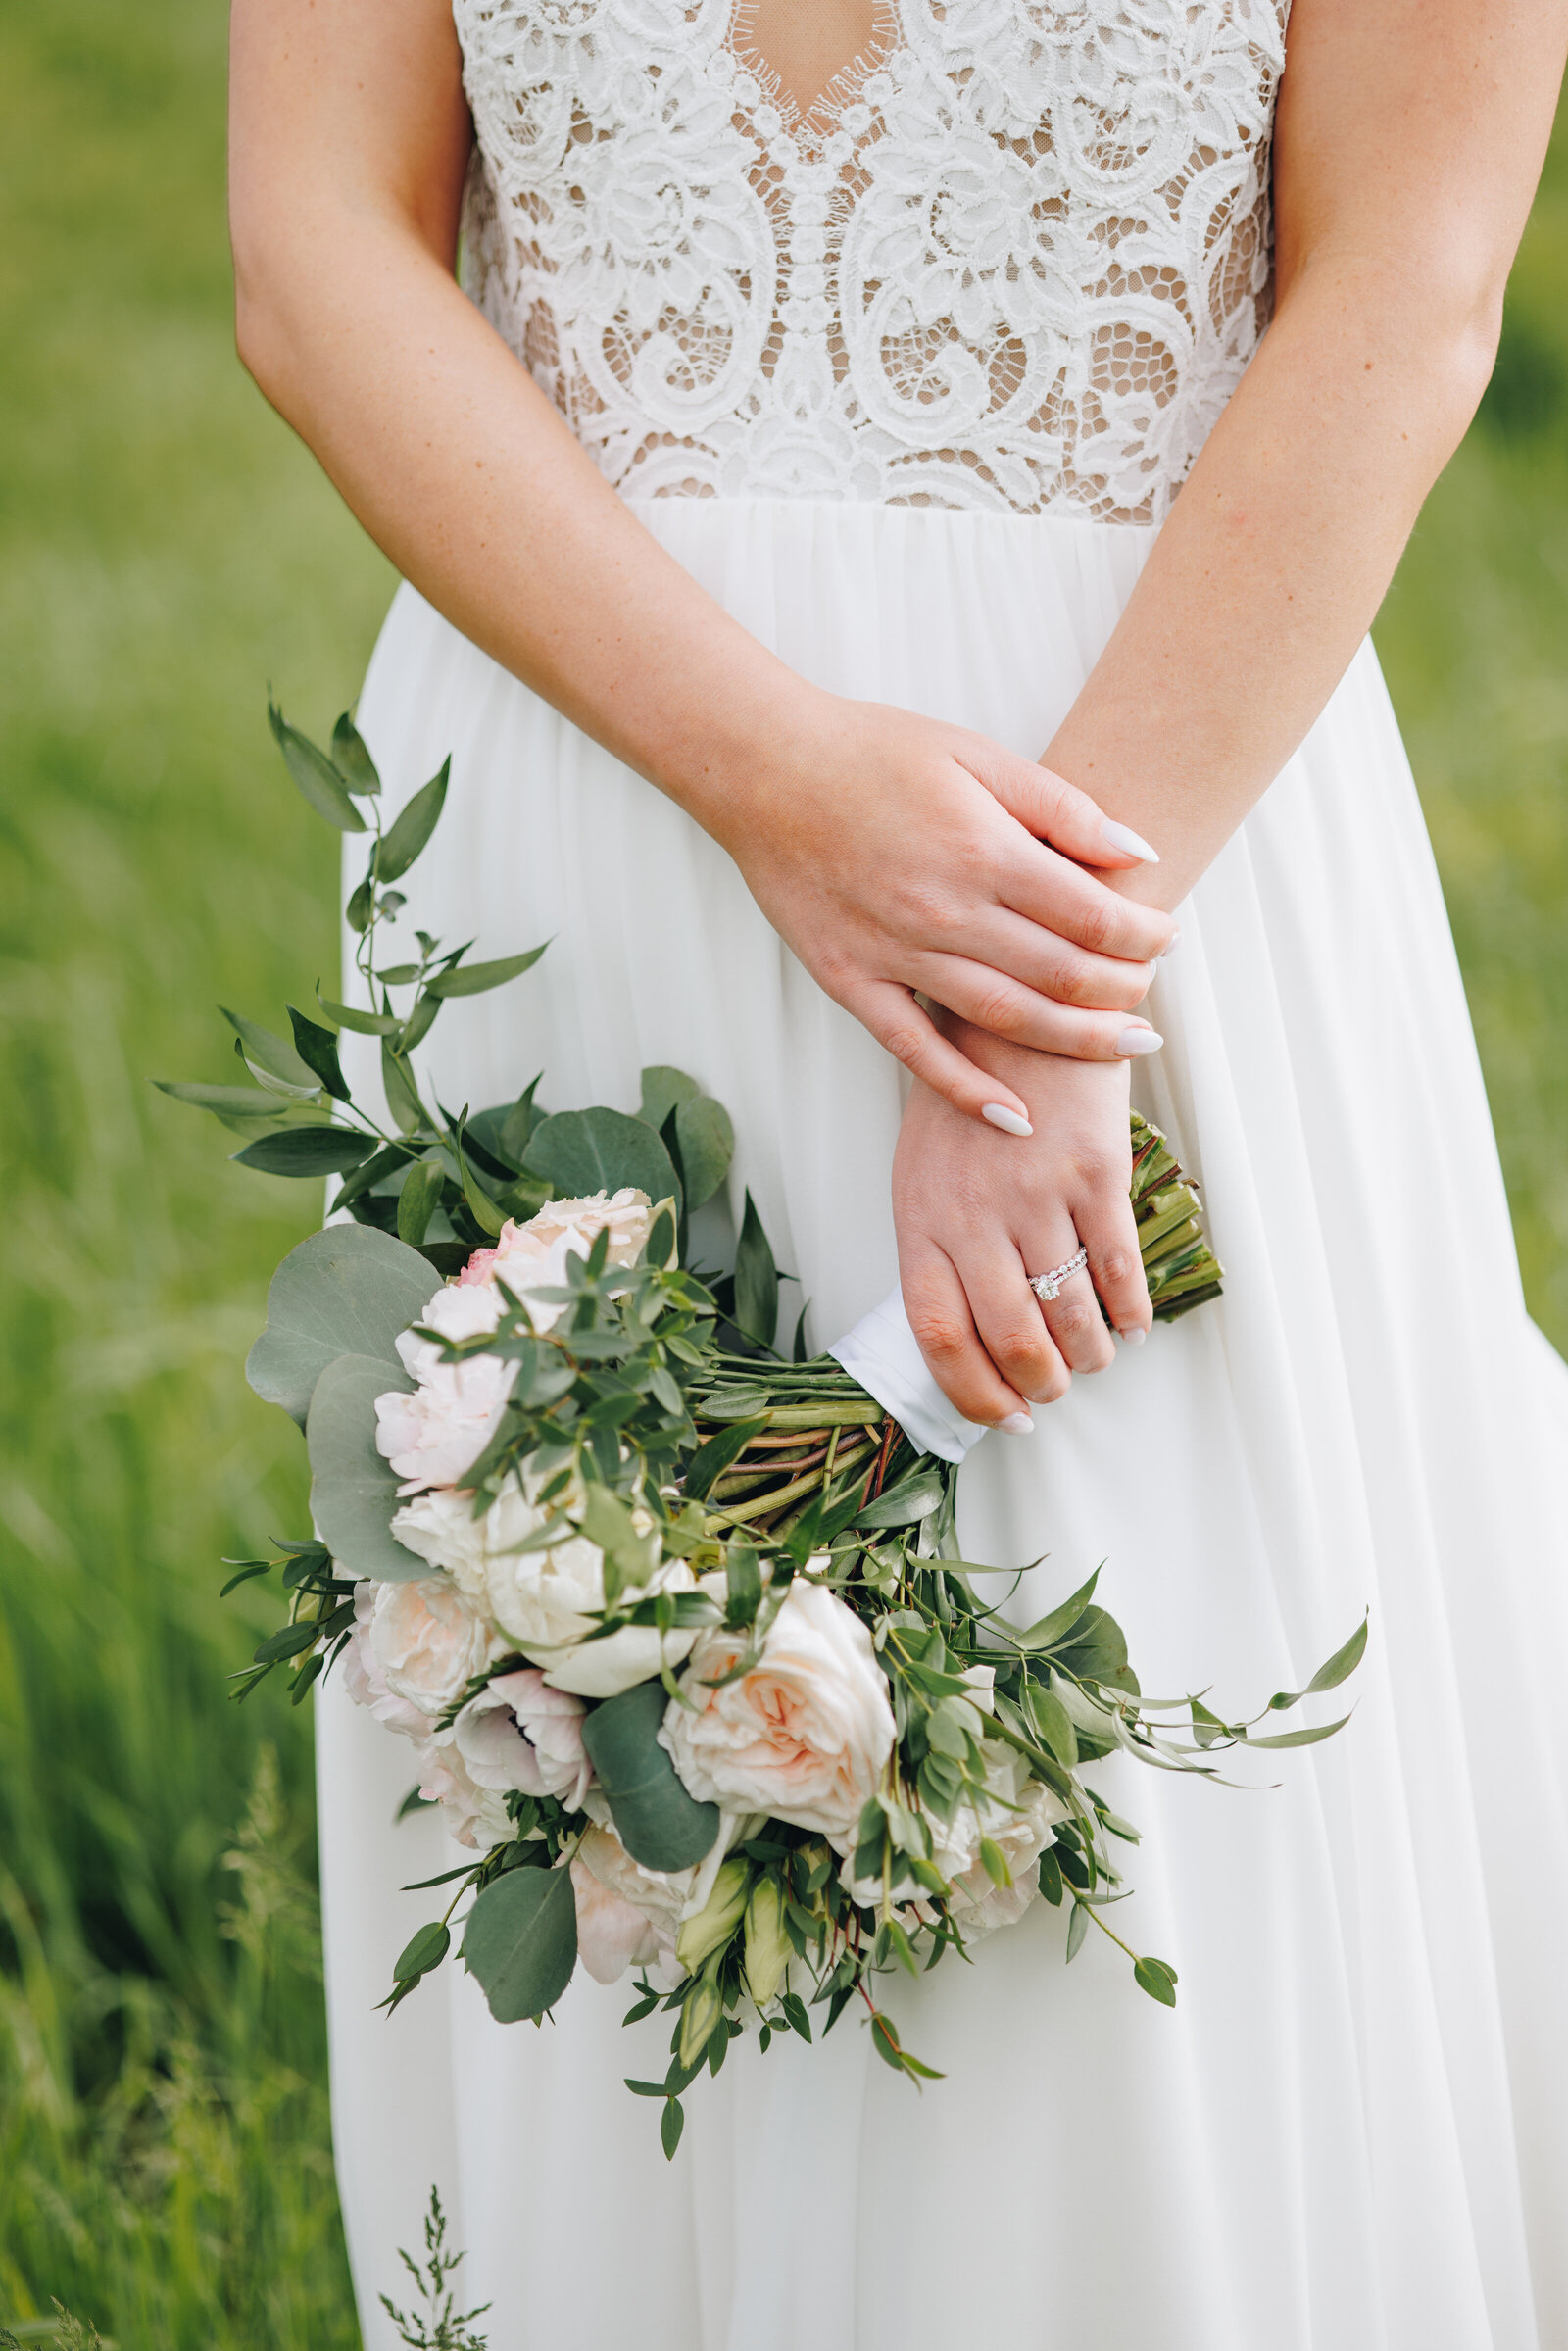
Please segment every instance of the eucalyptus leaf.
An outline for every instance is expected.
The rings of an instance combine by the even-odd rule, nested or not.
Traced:
[[[779,1283],[776,1265],[751,1193],[748,1188],[734,1272],[735,1321],[737,1328],[760,1346],[771,1347],[777,1324]]]
[[[1307,1695],[1318,1694],[1339,1686],[1355,1670],[1365,1650],[1369,1629],[1369,1618],[1365,1618],[1351,1636],[1317,1672],[1302,1690],[1295,1692],[1276,1692],[1269,1702],[1270,1710],[1279,1711],[1287,1710]]]
[[[373,856],[372,868],[376,881],[382,885],[395,881],[410,869],[425,847],[441,815],[450,777],[450,757],[435,776],[412,797],[379,842]]]
[[[310,1512],[321,1538],[344,1576],[398,1582],[415,1580],[429,1573],[428,1563],[397,1543],[390,1532],[390,1521],[400,1505],[398,1477],[375,1446],[375,1398],[393,1389],[407,1391],[413,1386],[400,1364],[395,1377],[383,1358],[344,1353],[321,1369],[311,1397],[305,1428],[312,1472]]]
[[[234,1162],[259,1171],[298,1179],[340,1173],[357,1166],[375,1149],[375,1139],[353,1129],[334,1125],[311,1124],[287,1128],[262,1137],[234,1155]]]
[[[1134,1971],[1135,1981],[1147,1994],[1165,2005],[1174,2008],[1176,2004],[1175,1972],[1162,1961],[1149,1957],[1141,1957],[1136,1961]]]
[[[661,1681],[644,1682],[597,1706],[583,1722],[583,1740],[621,1839],[630,1855],[649,1869],[671,1873],[698,1863],[710,1851],[719,1830],[719,1806],[697,1801],[682,1785],[669,1754],[657,1739],[668,1702]]]
[[[559,2000],[572,1978],[577,1956],[575,1896],[567,1867],[551,1869],[525,1868],[505,1872],[481,1891],[468,1914],[462,1948],[464,1963],[478,1982],[497,2022],[510,2023],[540,2017]]]
[[[304,1428],[315,1386],[327,1364],[344,1355],[374,1359],[384,1368],[388,1389],[404,1375],[396,1347],[397,1337],[420,1319],[435,1286],[428,1263],[413,1249],[372,1227],[344,1223],[309,1235],[278,1266],[268,1293],[268,1325],[251,1349],[245,1370],[250,1386],[262,1399],[278,1404]]]
[[[361,797],[377,795],[380,790],[380,779],[369,754],[349,712],[345,711],[339,717],[334,727],[331,743],[332,763],[351,793]]]
[[[429,1125],[428,1116],[420,1100],[409,1064],[394,1049],[391,1041],[383,1037],[381,1051],[381,1076],[389,1110],[395,1124],[406,1134]]]
[[[858,1513],[853,1523],[858,1526],[878,1529],[915,1524],[939,1508],[945,1496],[946,1483],[940,1472],[926,1470],[907,1476],[879,1495]]]
[[[396,1015],[377,1013],[358,1008],[321,997],[318,987],[318,1002],[322,1011],[341,1028],[346,1028],[356,1033],[373,1036],[395,1035],[402,1025]]]
[[[694,1101],[684,1100],[675,1104],[675,1128],[688,1213],[703,1205],[718,1189],[726,1177],[734,1155],[734,1130],[728,1114],[717,1101],[705,1097]]]
[[[269,702],[269,721],[296,786],[314,810],[341,832],[363,832],[368,828],[341,777],[328,757],[286,721],[276,705]]]
[[[532,968],[546,951],[547,943],[517,955],[470,965],[462,965],[434,975],[427,984],[429,994],[442,1000],[483,993],[505,984]]]
[[[630,1187],[643,1191],[652,1203],[678,1194],[678,1182],[668,1154],[660,1139],[643,1121],[603,1106],[556,1114],[542,1120],[529,1139],[522,1162],[526,1170],[551,1181],[558,1197],[579,1197]]]
[[[286,1008],[290,1018],[297,1052],[329,1095],[339,1101],[351,1101],[350,1090],[344,1078],[339,1061],[335,1035],[290,1004]]]
[[[175,1100],[207,1110],[225,1119],[257,1120],[277,1117],[284,1114],[282,1104],[253,1088],[161,1081],[154,1080],[155,1088]]]
[[[547,1114],[534,1101],[541,1075],[536,1075],[517,1100],[503,1112],[489,1113],[500,1120],[495,1134],[501,1155],[515,1169],[522,1169],[528,1144],[533,1133]]]
[[[1075,1900],[1069,1918],[1066,1947],[1066,1961],[1070,1963],[1082,1945],[1089,1920],[1088,1908],[1081,1902]]]
[[[304,1093],[316,1092],[318,1086],[317,1075],[303,1060],[292,1045],[270,1030],[220,1005],[218,1009],[235,1032],[248,1059],[291,1088]]]
[[[671,1110],[684,1102],[694,1102],[700,1099],[702,1091],[697,1081],[684,1072],[668,1065],[649,1065],[641,1071],[641,1100],[638,1116],[658,1133],[662,1129]]]
[[[1015,1636],[1016,1646],[1033,1651],[1048,1649],[1059,1643],[1072,1630],[1087,1610],[1098,1582],[1099,1569],[1083,1585],[1054,1610]]]
[[[398,1196],[397,1221],[399,1240],[416,1249],[423,1241],[446,1179],[444,1170],[438,1162],[425,1160],[411,1167]]]
[[[1334,1736],[1351,1719],[1348,1715],[1330,1724],[1314,1728],[1303,1728],[1287,1733],[1260,1737],[1249,1735],[1245,1743],[1250,1749],[1285,1749],[1317,1743]]]

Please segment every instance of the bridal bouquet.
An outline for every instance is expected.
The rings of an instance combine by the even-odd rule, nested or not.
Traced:
[[[860,2002],[879,2055],[908,2077],[930,2078],[876,1994],[878,1978],[957,1962],[1038,1900],[1069,1906],[1068,1960],[1092,1926],[1124,1950],[1145,1992],[1174,2005],[1175,1969],[1127,1945],[1107,1916],[1125,1892],[1114,1853],[1138,1837],[1084,1776],[1108,1753],[1212,1778],[1221,1749],[1304,1745],[1341,1725],[1267,1732],[1214,1713],[1200,1697],[1147,1700],[1093,1577],[1037,1623],[1016,1625],[981,1594],[955,1538],[956,1465],[973,1438],[926,1378],[895,1298],[824,1357],[775,1351],[780,1277],[749,1193],[730,1269],[701,1265],[692,1218],[726,1184],[734,1143],[724,1108],[675,1068],[645,1069],[639,1107],[545,1111],[533,1083],[511,1104],[452,1116],[429,1097],[410,1058],[447,1000],[516,979],[543,951],[479,964],[416,931],[417,956],[384,968],[375,951],[445,800],[445,768],[384,831],[374,820],[376,771],[347,717],[322,753],[272,712],[274,732],[305,797],[339,829],[373,832],[368,872],[348,902],[365,1001],[290,1010],[292,1041],[229,1014],[247,1087],[167,1086],[248,1136],[239,1163],[283,1175],[340,1177],[330,1220],[278,1267],[247,1374],[306,1434],[315,1536],[236,1567],[230,1585],[279,1570],[288,1616],[236,1680],[238,1695],[280,1669],[299,1699],[337,1661],[351,1695],[411,1745],[418,1802],[438,1803],[465,1857],[437,1880],[445,1904],[394,1963],[393,2009],[454,1945],[501,2022],[544,2018],[580,1965],[603,1984],[636,1971],[631,2022],[663,2007],[672,2017],[668,2072],[627,2086],[661,2103],[664,2150],[675,2152],[687,2087],[752,2025],[764,2051],[781,2031],[809,2040]],[[1135,1118],[1134,1202],[1156,1318],[1169,1319],[1218,1293],[1198,1200],[1157,1131]],[[378,1039],[387,1122],[355,1103],[337,1051],[342,1029]],[[1275,1694],[1259,1722],[1346,1680],[1364,1647],[1364,1625],[1301,1690]]]

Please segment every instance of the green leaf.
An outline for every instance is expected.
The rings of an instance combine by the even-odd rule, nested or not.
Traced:
[[[236,1033],[248,1059],[260,1068],[288,1086],[305,1093],[317,1092],[318,1083],[315,1072],[306,1065],[292,1046],[273,1032],[220,1005],[221,1015]]]
[[[514,1169],[522,1169],[528,1144],[535,1129],[542,1123],[546,1114],[533,1100],[541,1078],[537,1076],[506,1111],[497,1130],[496,1140],[501,1153]]]
[[[222,1118],[260,1119],[282,1115],[282,1104],[257,1089],[201,1084],[152,1081],[156,1089],[175,1100],[207,1110]]]
[[[1176,1972],[1157,1958],[1141,1957],[1136,1960],[1134,1970],[1135,1981],[1144,1991],[1157,2001],[1173,2009],[1176,2004]]]
[[[1013,1882],[1009,1867],[1000,1847],[988,1836],[980,1839],[979,1856],[986,1873],[997,1886],[1004,1888],[1011,1887]]]
[[[356,1167],[376,1148],[375,1138],[343,1126],[313,1124],[290,1127],[263,1136],[232,1156],[236,1163],[264,1172],[300,1179],[338,1173]]]
[[[484,1990],[492,2015],[502,2024],[542,2016],[561,1996],[571,1979],[577,1956],[576,1900],[567,1867],[549,1869],[514,1869],[495,1879],[476,1898],[466,1925],[462,1953],[466,1965]]]
[[[430,1030],[441,1008],[441,999],[424,990],[419,995],[403,1026],[399,1048],[405,1054],[421,1043]]]
[[[428,1563],[400,1544],[390,1533],[390,1521],[400,1505],[397,1476],[375,1446],[375,1397],[395,1388],[407,1392],[413,1385],[400,1366],[395,1377],[383,1359],[344,1353],[325,1366],[315,1385],[305,1425],[312,1475],[310,1505],[314,1522],[344,1576],[400,1582],[429,1575]]]
[[[667,2160],[673,2160],[681,2138],[684,2123],[684,2110],[679,2098],[668,2098],[661,2119],[661,2134],[662,2149]]]
[[[1066,1948],[1066,1959],[1069,1964],[1081,1947],[1087,1929],[1089,1914],[1087,1907],[1081,1902],[1075,1900],[1069,1919]]]
[[[340,1210],[397,1171],[408,1166],[418,1154],[416,1149],[399,1144],[390,1144],[376,1151],[349,1175],[332,1201],[330,1214]]]
[[[269,702],[269,721],[296,786],[314,810],[342,832],[361,832],[368,828],[330,759],[287,722],[276,705]]]
[[[374,909],[374,891],[372,882],[368,876],[352,893],[345,906],[345,917],[350,927],[361,936],[368,929]]]
[[[680,1194],[671,1160],[662,1142],[643,1121],[605,1107],[584,1109],[545,1117],[529,1139],[523,1161],[525,1169],[552,1182],[558,1197],[579,1197],[630,1187],[643,1191],[652,1203]]]
[[[1031,1680],[1026,1687],[1026,1702],[1035,1727],[1050,1751],[1066,1771],[1074,1769],[1079,1759],[1076,1732],[1071,1718],[1058,1696],[1041,1683]]]
[[[549,941],[519,955],[469,965],[462,965],[434,975],[427,984],[429,994],[443,1000],[482,993],[498,987],[526,972],[541,958]]]
[[[445,1922],[428,1923],[416,1933],[400,1955],[394,1967],[394,1980],[400,1981],[416,1977],[430,1971],[446,1957],[451,1943],[451,1934]],[[414,1792],[416,1804],[419,1800],[416,1788]]]
[[[1245,1743],[1250,1749],[1283,1749],[1313,1744],[1331,1738],[1344,1728],[1351,1717],[1348,1715],[1326,1726],[1300,1729],[1289,1733],[1262,1737],[1249,1735]]]
[[[400,878],[411,867],[425,847],[441,815],[450,776],[450,757],[435,776],[410,799],[373,852],[372,868],[375,880],[383,886]]]
[[[1060,1905],[1063,1894],[1062,1876],[1057,1856],[1049,1844],[1040,1854],[1037,1874],[1039,1888],[1044,1899],[1054,1907]]]
[[[693,1101],[680,1101],[675,1107],[675,1128],[688,1213],[701,1206],[718,1190],[729,1170],[734,1151],[734,1130],[728,1114],[717,1101],[706,1097]]]
[[[1088,1608],[1098,1582],[1098,1568],[1084,1585],[1054,1610],[1015,1636],[1017,1646],[1031,1650],[1042,1650],[1054,1646],[1070,1632]]]
[[[1095,1605],[1086,1608],[1073,1627],[1071,1641],[1055,1644],[1055,1652],[1064,1669],[1081,1679],[1119,1684],[1128,1672],[1128,1655],[1124,1634],[1108,1613]]]
[[[304,1428],[317,1381],[329,1363],[342,1355],[376,1359],[386,1374],[386,1389],[405,1376],[395,1344],[398,1337],[420,1318],[435,1287],[428,1263],[413,1249],[372,1227],[344,1223],[313,1233],[279,1264],[269,1290],[267,1326],[250,1350],[245,1374],[256,1395],[282,1407]]]
[[[731,1425],[699,1446],[688,1464],[682,1490],[689,1498],[704,1499],[724,1471],[733,1463],[754,1436],[760,1434],[768,1426],[766,1413]]]
[[[445,1173],[439,1163],[427,1160],[416,1163],[410,1171],[398,1196],[397,1223],[399,1240],[416,1249],[422,1243],[445,1181]]]
[[[340,1027],[364,1035],[382,1036],[395,1034],[402,1025],[397,1016],[367,1011],[321,997],[318,986],[318,1002],[322,1011]]]
[[[772,1347],[777,1322],[779,1282],[776,1265],[751,1193],[748,1188],[734,1273],[735,1322],[738,1329],[763,1347]]]
[[[715,1803],[699,1803],[686,1789],[658,1735],[668,1702],[662,1682],[655,1680],[641,1684],[596,1707],[584,1720],[582,1737],[623,1844],[634,1859],[651,1869],[673,1873],[699,1862],[711,1848],[718,1832],[719,1810]]]
[[[331,742],[331,760],[350,792],[358,796],[374,796],[380,792],[380,779],[368,752],[349,712],[343,712],[336,721]]]
[[[1351,1636],[1316,1673],[1302,1690],[1292,1692],[1278,1692],[1269,1700],[1270,1710],[1286,1710],[1307,1695],[1321,1693],[1342,1684],[1359,1665],[1367,1643],[1370,1620],[1365,1617]]]
[[[901,1480],[858,1513],[854,1523],[857,1527],[888,1528],[916,1523],[939,1508],[945,1496],[946,1482],[940,1473],[928,1470],[915,1473]]]
[[[681,1102],[694,1102],[701,1098],[701,1089],[697,1081],[683,1071],[667,1065],[649,1065],[641,1071],[641,1101],[637,1116],[659,1133],[662,1129],[671,1110]]]
[[[340,1066],[334,1032],[318,1025],[291,1004],[285,1007],[289,1014],[296,1048],[301,1058],[334,1099],[345,1102],[352,1099]]]
[[[409,1133],[430,1124],[408,1064],[394,1050],[390,1040],[383,1038],[381,1050],[381,1071],[383,1087],[391,1116],[402,1132]]]

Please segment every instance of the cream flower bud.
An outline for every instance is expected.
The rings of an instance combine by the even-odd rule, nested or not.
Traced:
[[[770,1874],[760,1879],[752,1891],[745,1914],[745,1976],[752,1999],[761,2009],[776,1995],[784,1978],[793,1951],[784,1924],[784,1896],[779,1881]]]
[[[703,1909],[681,1926],[676,1946],[678,1960],[689,1973],[695,1972],[709,1956],[729,1940],[745,1913],[752,1872],[749,1863],[734,1856],[724,1862],[716,1874],[712,1888]]]

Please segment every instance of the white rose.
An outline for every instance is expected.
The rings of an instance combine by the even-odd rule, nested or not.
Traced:
[[[606,1607],[602,1551],[583,1535],[571,1534],[550,1548],[523,1553],[492,1552],[487,1563],[487,1597],[494,1618],[521,1650],[545,1668],[545,1676],[554,1688],[600,1699],[612,1696],[685,1659],[695,1637],[690,1631],[662,1636],[653,1627],[625,1627],[599,1641],[585,1639],[596,1627],[592,1612]],[[627,1600],[660,1591],[681,1592],[695,1589],[694,1574],[683,1560],[660,1562],[647,1583],[622,1592]]]
[[[467,1682],[499,1652],[489,1626],[451,1580],[441,1575],[404,1583],[383,1583],[376,1591],[369,1636],[370,1649],[390,1690],[428,1716],[437,1716],[462,1693]]]
[[[592,1775],[580,1732],[586,1709],[578,1697],[548,1688],[540,1671],[530,1668],[497,1676],[458,1714],[452,1727],[453,1742],[475,1786],[494,1790],[514,1789],[531,1796],[556,1796],[570,1809],[579,1809]]]
[[[343,1678],[351,1699],[399,1734],[416,1739],[425,1736],[429,1725],[426,1715],[391,1690],[369,1641],[377,1586],[371,1581],[357,1582],[354,1595],[355,1625],[342,1657]]]
[[[493,1559],[512,1550],[543,1522],[543,1515],[526,1498],[514,1480],[511,1480],[483,1517],[475,1518],[469,1494],[443,1492],[422,1494],[401,1507],[390,1522],[395,1539],[433,1566],[446,1570],[468,1599],[482,1612],[489,1612],[488,1576]]]
[[[684,1974],[674,1955],[680,1921],[696,1875],[694,1869],[668,1875],[648,1870],[631,1858],[611,1826],[594,1826],[585,1833],[572,1865],[577,1903],[579,1952],[590,1974],[601,1983],[614,1982],[628,1967],[658,1965],[671,1984]]]
[[[651,1204],[644,1193],[627,1188],[614,1195],[551,1201],[522,1226],[509,1219],[494,1248],[476,1250],[460,1276],[432,1299],[424,1314],[424,1323],[454,1341],[495,1329],[505,1308],[497,1279],[526,1304],[530,1320],[537,1331],[549,1330],[564,1310],[562,1303],[533,1298],[532,1292],[567,1287],[567,1257],[586,1258],[601,1230],[610,1230],[607,1265],[630,1268],[642,1253],[651,1222]]]
[[[753,1669],[720,1689],[709,1686],[736,1663],[746,1646],[746,1635],[719,1628],[700,1636],[682,1688],[693,1708],[670,1703],[660,1736],[691,1794],[736,1811],[757,1810],[824,1835],[840,1853],[853,1851],[861,1807],[876,1789],[893,1747],[896,1730],[887,1686],[862,1621],[827,1588],[796,1580],[791,1586]]]
[[[376,1445],[410,1493],[425,1487],[458,1486],[485,1448],[497,1430],[517,1367],[486,1354],[456,1363],[442,1362],[434,1345],[406,1332],[397,1343],[400,1355],[418,1384],[412,1394],[393,1390],[376,1398]]]
[[[419,1747],[420,1793],[426,1800],[440,1803],[449,1834],[469,1850],[483,1850],[512,1839],[515,1831],[501,1792],[479,1787],[472,1778],[449,1732],[428,1738]]]
[[[1033,1779],[1016,1753],[986,1749],[985,1792],[977,1800],[961,1799],[951,1821],[930,1820],[933,1863],[950,1882],[952,1909],[967,1944],[1020,1919],[1038,1894],[1037,1863],[1042,1850],[1052,1841],[1054,1824],[1069,1817],[1069,1809],[1047,1785]],[[1013,1881],[1010,1886],[995,1885],[979,1856],[981,1837],[991,1838],[1005,1860]],[[882,1897],[881,1880],[855,1880],[846,1867],[839,1875],[853,1900],[873,1909]],[[924,1899],[904,1897],[900,1904],[927,1921],[936,1913]]]

